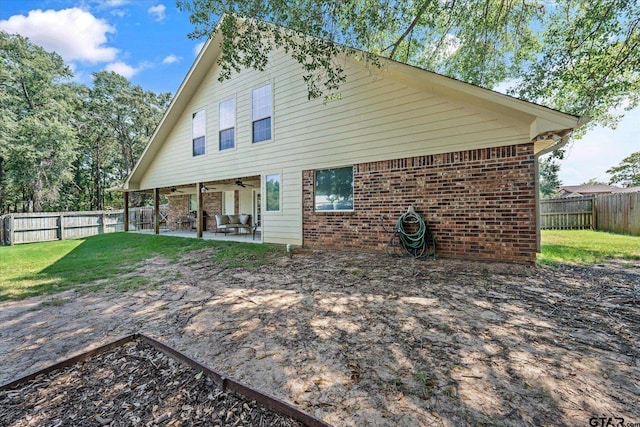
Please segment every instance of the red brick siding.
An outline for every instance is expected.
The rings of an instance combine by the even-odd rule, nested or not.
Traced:
[[[217,192],[215,193],[207,193],[203,194],[203,209],[208,215],[207,219],[206,228],[208,230],[212,230],[216,227],[215,215],[222,213],[222,192]]]
[[[189,197],[188,193],[183,195],[177,195],[168,197],[168,207],[167,228],[173,230],[181,228],[185,227],[176,223],[177,219],[181,217],[187,216],[189,212]]]
[[[180,226],[175,222],[179,217],[183,217],[189,215],[189,203],[190,197],[188,194],[168,197],[168,217],[167,228],[172,229],[176,229]],[[207,193],[203,194],[203,209],[208,215],[207,219],[206,230],[213,230],[215,227],[215,214],[221,214],[222,198],[222,193],[218,192],[216,193]]]
[[[432,229],[437,240],[438,254],[459,257],[530,263],[535,262],[536,246],[535,202],[535,174],[533,144],[519,145],[399,159],[354,165],[354,212],[315,212],[313,202],[314,170],[303,171],[303,241],[305,246],[359,248],[381,250],[385,248],[390,237],[382,228],[381,219],[384,215],[387,229],[392,230],[398,217],[411,205],[424,217]]]

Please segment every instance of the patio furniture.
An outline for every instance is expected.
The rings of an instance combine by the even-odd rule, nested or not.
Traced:
[[[247,214],[233,215],[227,215],[215,214],[216,222],[216,226],[214,232],[216,234],[220,231],[227,234],[229,230],[235,230],[237,235],[240,230],[246,230],[253,231],[253,235],[255,240],[255,232],[256,226],[251,225],[251,215]]]

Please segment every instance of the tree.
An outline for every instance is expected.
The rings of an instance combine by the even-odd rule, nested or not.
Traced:
[[[105,191],[124,180],[131,171],[168,106],[171,95],[167,93],[157,94],[132,85],[127,79],[113,72],[94,73],[93,86],[75,85],[70,82],[72,74],[59,55],[47,52],[22,37],[0,32],[0,211],[82,210],[102,209],[109,206],[122,206],[122,199],[119,194]]]
[[[607,183],[601,181],[596,178],[591,178],[587,181],[582,183],[581,185],[607,185]]]
[[[23,210],[41,211],[49,205],[57,203],[60,188],[73,177],[69,171],[74,160],[77,141],[72,126],[75,99],[72,86],[69,82],[72,74],[59,55],[47,52],[18,35],[10,35],[0,30],[0,83],[1,91],[0,116],[0,164],[2,168],[0,177],[2,188],[0,205],[5,206],[12,204],[17,207],[20,198]]]
[[[167,93],[157,94],[133,85],[125,78],[113,72],[102,71],[93,74],[93,88],[85,88],[80,92],[84,103],[78,113],[78,132],[82,146],[81,160],[77,165],[79,172],[75,179],[85,181],[88,185],[77,187],[84,188],[85,207],[89,209],[104,209],[106,200],[111,205],[123,203],[115,198],[117,194],[105,192],[110,187],[115,186],[129,175],[168,105],[171,96]]]
[[[553,198],[558,196],[559,190],[562,183],[559,178],[558,174],[560,169],[560,164],[556,162],[554,157],[550,156],[539,161],[540,186],[539,184],[540,193],[543,198]]]
[[[639,72],[640,68],[640,3],[626,0],[573,0],[564,2],[495,0],[409,1],[368,0],[364,1],[331,0],[326,2],[269,0],[214,1],[210,0],[177,0],[178,8],[189,12],[194,28],[190,38],[208,37],[218,31],[224,35],[220,59],[220,80],[229,78],[231,73],[245,67],[263,70],[273,49],[282,48],[302,66],[310,97],[333,96],[346,78],[344,64],[338,59],[340,53],[349,53],[376,66],[380,65],[378,58],[368,52],[422,67],[475,84],[490,88],[501,82],[512,80],[519,82],[512,92],[524,99],[543,103],[573,114],[590,116],[594,123],[615,125],[615,117],[610,110],[622,106],[632,108],[638,104],[640,96]],[[304,38],[296,31],[313,36]],[[224,17],[217,28],[216,23],[220,16]],[[238,20],[237,16],[251,18]]]
[[[610,184],[619,183],[626,187],[640,186],[640,151],[632,154],[622,160],[619,165],[611,168],[606,171],[607,173],[612,175],[610,180]]]

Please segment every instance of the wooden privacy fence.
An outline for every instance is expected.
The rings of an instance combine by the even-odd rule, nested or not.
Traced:
[[[14,213],[0,216],[0,244],[7,245],[79,238],[99,234],[120,231],[124,231],[124,215],[123,210],[108,210],[106,211],[69,212],[41,213]],[[149,229],[154,228],[154,218],[153,207],[130,208],[129,213],[130,230]],[[166,222],[166,209],[160,208],[160,220]]]
[[[540,200],[540,229],[593,229],[623,234],[640,235],[640,192],[634,193],[618,193],[603,195],[572,198]]]
[[[640,236],[640,192],[634,193],[616,193],[597,197],[597,214],[596,229],[616,233]]]
[[[540,205],[540,229],[593,229],[595,224],[594,219],[596,215],[594,201],[596,197],[590,196],[582,197],[559,199],[549,199],[541,200]]]

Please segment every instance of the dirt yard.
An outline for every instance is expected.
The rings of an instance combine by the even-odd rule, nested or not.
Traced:
[[[335,426],[500,425],[589,425],[591,417],[624,418],[624,423],[640,423],[640,271],[640,266],[614,263],[586,268],[574,267],[543,268],[446,260],[426,261],[349,252],[304,251],[257,271],[224,269],[207,262],[208,253],[193,253],[179,264],[156,258],[137,273],[148,277],[152,285],[136,291],[65,292],[57,295],[0,304],[0,384],[135,331],[163,341],[215,370],[289,402]]]

